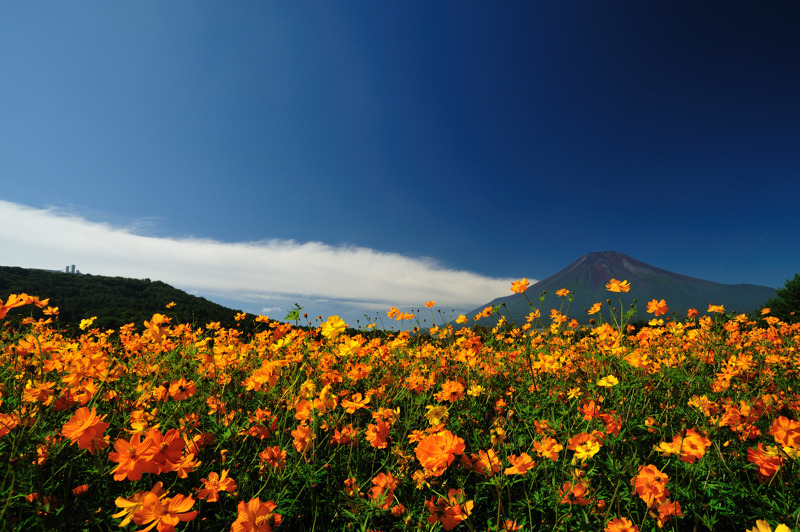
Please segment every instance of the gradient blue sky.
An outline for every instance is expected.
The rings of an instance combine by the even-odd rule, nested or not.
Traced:
[[[800,269],[800,4],[787,1],[769,2],[328,2],[87,1],[3,3],[0,28],[0,264],[57,269],[74,262],[85,273],[156,278],[250,312],[271,311],[278,319],[298,299],[312,315],[338,312],[351,322],[368,308],[383,312],[389,304],[410,308],[434,298],[443,309],[467,310],[508,293],[509,279],[547,277],[589,251],[617,250],[663,269],[720,282],[781,286]]]

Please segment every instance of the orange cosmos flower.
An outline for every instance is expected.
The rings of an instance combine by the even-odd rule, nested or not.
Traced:
[[[800,450],[800,422],[791,420],[784,416],[781,416],[774,420],[769,432],[773,437],[776,443],[784,447]]]
[[[78,486],[77,486],[71,490],[71,491],[75,497],[80,496],[85,494],[88,493],[89,489],[89,485],[87,484],[83,484]]]
[[[207,479],[200,479],[205,487],[198,490],[198,498],[207,500],[209,502],[214,502],[219,500],[219,491],[231,492],[235,491],[237,487],[236,483],[232,478],[227,477],[229,470],[222,470],[221,476],[214,472],[210,472]]]
[[[588,315],[592,315],[600,311],[602,307],[602,303],[594,303],[590,309],[588,311]]]
[[[694,463],[696,459],[699,459],[703,457],[707,448],[711,445],[711,441],[708,438],[692,429],[688,429],[682,440],[681,449],[681,455],[680,460],[689,463]]]
[[[379,473],[372,481],[373,487],[371,488],[369,498],[377,503],[379,508],[386,510],[390,507],[394,499],[393,495],[399,484],[399,480],[390,473]]]
[[[501,462],[497,455],[492,448],[487,451],[480,450],[476,458],[474,454],[471,456],[475,459],[474,466],[476,473],[489,477],[500,472]]]
[[[442,390],[434,396],[438,401],[448,401],[453,403],[463,397],[465,389],[464,385],[457,381],[449,380],[442,384]]]
[[[621,281],[612,278],[606,285],[606,289],[611,292],[615,292],[617,293],[624,292],[628,292],[630,289],[630,285],[627,280]]]
[[[337,426],[331,439],[331,443],[339,444],[340,445],[355,444],[358,434],[358,430],[351,424],[344,427]]]
[[[297,452],[304,454],[311,449],[313,436],[311,427],[304,423],[302,423],[294,430],[291,433],[294,439],[293,444],[294,447]]]
[[[361,362],[357,362],[347,373],[348,377],[355,382],[368,376],[372,369],[372,366],[365,364]]]
[[[562,485],[561,492],[562,498],[559,504],[576,504],[580,506],[585,506],[591,504],[591,501],[585,497],[587,489],[585,481],[574,482],[567,482]]]
[[[281,515],[272,511],[278,506],[272,501],[263,502],[257,498],[253,498],[247,503],[240,501],[237,508],[238,512],[237,519],[231,524],[231,532],[271,532],[281,523]]]
[[[155,451],[150,459],[151,463],[157,468],[156,473],[161,473],[173,471],[181,460],[185,446],[185,442],[177,429],[171,429],[163,435],[157,430],[153,429],[148,432],[148,437],[152,439],[153,447]]]
[[[193,520],[198,515],[198,511],[190,511],[195,502],[193,498],[178,494],[173,497],[161,499],[158,495],[148,491],[144,496],[141,509],[135,511],[133,515],[133,522],[139,525],[151,524],[138,532],[146,532],[157,526],[158,532],[173,532],[176,524]]]
[[[615,415],[613,411],[609,413],[603,413],[599,416],[602,420],[605,425],[605,434],[613,434],[618,437],[619,432],[622,427],[622,420],[620,416]]]
[[[604,529],[604,532],[639,532],[638,526],[634,525],[630,519],[626,518],[616,518],[609,521]]]
[[[175,464],[172,470],[176,473],[179,478],[188,478],[188,474],[192,472],[203,463],[199,460],[195,460],[195,454],[183,452],[184,453],[179,462]]]
[[[277,446],[268,447],[258,455],[261,460],[272,467],[281,471],[285,470],[285,463],[287,454],[286,451]]]
[[[169,324],[172,319],[159,313],[155,313],[150,321],[145,321],[144,323],[146,330],[145,335],[154,341],[159,342],[169,334]]]
[[[103,420],[107,416],[98,417],[95,407],[90,410],[86,407],[82,407],[76,411],[72,418],[63,425],[62,430],[62,434],[69,439],[71,443],[77,443],[81,449],[88,450],[92,454],[98,450],[105,449],[109,444],[108,440],[103,438],[102,433],[111,425]]]
[[[148,435],[143,442],[141,433],[135,433],[129,441],[122,439],[117,439],[114,443],[114,447],[115,451],[109,452],[108,459],[119,464],[110,472],[114,475],[114,480],[121,481],[126,478],[130,480],[136,481],[140,480],[145,469],[152,471],[150,460],[156,451],[151,437]]]
[[[425,500],[425,507],[433,514],[427,518],[428,522],[432,524],[439,522],[443,525],[444,529],[448,531],[467,519],[471,513],[474,503],[473,501],[464,501],[464,495],[462,490],[458,489],[449,489],[447,498],[441,497],[437,499],[434,495],[430,500]]]
[[[553,429],[549,425],[548,420],[545,419],[541,420],[534,420],[534,426],[537,434],[541,435],[545,434],[554,433]]]
[[[639,466],[639,471],[637,475],[630,480],[635,491],[644,501],[649,507],[654,503],[662,504],[670,492],[666,487],[669,477],[653,465]]]
[[[514,293],[522,293],[526,291],[530,285],[527,279],[523,277],[523,279],[511,283],[511,291]]]
[[[29,380],[28,380],[23,391],[22,401],[27,402],[41,402],[44,406],[48,406],[53,402],[54,396],[53,388],[55,387],[55,382],[49,382],[39,383]]]
[[[565,322],[569,318],[563,314],[559,311],[555,309],[551,309],[550,314],[551,319],[554,324],[560,324]]]
[[[533,446],[537,453],[544,458],[548,458],[553,461],[558,461],[559,452],[564,448],[553,437],[544,437],[542,442],[534,441]]]
[[[425,307],[430,308],[434,307],[435,305],[435,301],[429,301],[424,303]]]
[[[363,493],[359,491],[359,488],[357,480],[355,477],[350,477],[344,480],[345,489],[344,490],[347,496],[354,499],[363,497]]]
[[[682,517],[683,515],[679,502],[675,501],[666,500],[660,504],[657,509],[658,513],[657,518],[657,523],[660,529],[666,524],[670,516]]]
[[[49,298],[42,300],[40,300],[38,296],[29,296],[29,300],[28,303],[42,309],[48,306],[49,302]]]
[[[522,452],[520,456],[512,455],[508,456],[509,461],[512,465],[504,470],[504,474],[509,475],[524,475],[531,469],[537,465],[527,453]]]
[[[117,497],[114,504],[122,510],[111,517],[115,518],[125,517],[119,525],[122,528],[129,524],[132,520],[135,512],[143,508],[144,497],[146,493],[152,493],[161,498],[166,497],[167,493],[163,488],[163,482],[157,482],[149,492],[138,492],[129,498]]]
[[[366,408],[371,398],[370,396],[362,397],[362,393],[356,393],[352,395],[350,400],[345,399],[341,401],[340,405],[344,408],[346,412],[352,414],[359,409]]]
[[[711,443],[709,439],[690,428],[683,437],[679,435],[674,436],[671,443],[663,442],[653,448],[656,450],[662,452],[662,456],[670,454],[679,456],[681,461],[688,463],[693,463],[698,459],[703,457],[706,449]]]
[[[20,423],[20,419],[18,415],[14,414],[8,414],[0,413],[0,437],[7,435],[10,431]]]
[[[30,297],[23,293],[24,294],[19,295],[15,294],[10,294],[5,304],[4,305],[0,299],[0,320],[6,317],[8,310],[22,306],[27,304],[27,298]]]
[[[560,297],[564,297],[568,296],[570,292],[568,289],[564,288],[563,288],[556,291],[556,296]]]
[[[191,380],[186,381],[185,377],[174,381],[170,385],[168,393],[176,401],[182,400],[190,397],[196,393],[197,389],[195,383]]]
[[[656,317],[667,313],[669,309],[664,299],[658,301],[654,299],[647,303],[647,312],[655,315]]]
[[[707,311],[707,312],[722,313],[724,314],[725,310],[723,305],[717,305],[709,304]]]
[[[423,438],[418,444],[415,450],[416,456],[425,469],[430,470],[436,476],[440,476],[449,465],[453,462],[456,454],[463,454],[465,447],[464,440],[456,436],[447,430],[445,430]]]
[[[387,443],[386,439],[388,438],[390,427],[389,423],[382,421],[377,421],[377,424],[369,424],[364,438],[369,442],[372,447],[379,448],[387,448]]]
[[[783,462],[783,458],[777,448],[774,446],[765,447],[763,443],[759,443],[756,449],[748,448],[748,461],[756,464],[759,468],[759,473],[761,476],[761,480],[767,480],[772,478],[780,469]]]
[[[526,316],[526,322],[531,323],[535,320],[541,317],[541,312],[538,308],[530,313]]]

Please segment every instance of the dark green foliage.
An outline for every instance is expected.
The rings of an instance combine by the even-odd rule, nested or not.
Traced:
[[[768,300],[765,306],[770,309],[770,315],[778,318],[787,323],[795,323],[800,321],[800,274],[795,274],[794,278],[787,281],[784,287],[776,290],[776,296]]]
[[[63,327],[76,327],[82,319],[98,316],[93,326],[102,329],[116,329],[128,323],[132,323],[141,328],[145,320],[150,320],[154,313],[162,313],[171,317],[174,323],[186,323],[202,325],[213,321],[220,322],[222,326],[230,327],[235,324],[234,317],[237,311],[187,293],[160,281],[56,272],[16,267],[0,266],[0,300],[5,301],[9,294],[25,293],[42,299],[49,298],[50,306],[59,308],[58,323]],[[29,306],[16,312],[42,318],[42,310]],[[164,308],[171,301],[177,304],[171,309]]]

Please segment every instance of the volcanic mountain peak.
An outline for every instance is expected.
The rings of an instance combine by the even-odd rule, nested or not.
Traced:
[[[596,291],[604,289],[607,282],[613,278],[630,281],[632,284],[645,282],[655,277],[660,277],[680,282],[707,282],[702,280],[678,274],[652,266],[617,251],[602,251],[600,252],[592,252],[584,255],[562,270],[540,282],[543,288],[562,283],[573,283],[578,282],[591,291]]]
[[[691,307],[703,313],[709,304],[724,305],[727,311],[752,312],[776,294],[773,288],[748,284],[723,284],[679,274],[655,267],[616,251],[589,252],[562,270],[530,286],[527,295],[533,294],[532,300],[541,293],[546,292],[546,297],[541,309],[543,316],[547,316],[551,309],[566,309],[564,298],[555,297],[556,290],[566,288],[572,292],[573,301],[569,307],[569,315],[584,323],[590,318],[585,311],[595,303],[606,301],[610,295],[605,286],[612,278],[629,281],[631,288],[623,297],[626,306],[636,300],[638,311],[635,319],[647,319],[646,303],[653,299],[664,300],[678,319],[684,316]],[[516,323],[523,323],[526,315],[531,311],[528,298],[523,294],[513,294],[498,298],[476,309],[477,314],[486,306],[504,305]],[[485,318],[478,323],[485,324],[492,320]]]

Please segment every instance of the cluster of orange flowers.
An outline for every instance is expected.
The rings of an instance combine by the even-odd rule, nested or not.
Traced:
[[[564,460],[564,476],[552,485],[557,507],[583,509],[593,516],[609,515],[600,478],[593,472],[629,432],[641,430],[652,437],[655,463],[701,464],[718,438],[751,442],[743,460],[763,484],[770,485],[800,453],[800,395],[769,384],[775,375],[798,375],[800,328],[769,319],[767,327],[759,327],[745,315],[719,323],[709,315],[632,330],[606,324],[584,329],[557,310],[548,329],[509,329],[503,320],[487,335],[441,327],[440,342],[419,341],[406,332],[382,338],[349,333],[345,322],[335,315],[309,330],[260,318],[251,335],[213,323],[200,328],[172,323],[168,316],[156,313],[139,334],[131,324],[116,332],[96,330],[89,318],[78,338],[70,339],[44,321],[27,320],[28,330],[1,338],[0,365],[19,377],[0,388],[0,438],[56,418],[58,427],[35,442],[35,465],[40,468],[65,448],[106,463],[121,492],[147,476],[176,479],[172,497],[158,480],[151,489],[115,499],[119,523],[164,531],[198,518],[197,500],[214,503],[238,504],[231,531],[271,530],[290,518],[275,501],[263,501],[229,475],[254,474],[273,490],[283,486],[295,470],[333,463],[333,456],[372,455],[383,465],[367,475],[348,459],[348,476],[336,482],[354,516],[365,506],[412,525],[426,522],[449,530],[475,518],[486,498],[476,493],[484,485],[510,486],[525,483]],[[686,394],[685,408],[697,416],[680,427],[661,425],[677,406],[655,398],[652,412],[630,413],[621,390],[651,393],[660,387],[660,373],[686,367],[708,375],[708,391]],[[649,462],[629,471],[620,482],[660,527],[684,514],[668,489],[681,479]],[[0,302],[0,316],[27,303],[45,309],[49,301],[22,294]],[[520,409],[539,411],[545,402],[570,421],[520,416]],[[639,530],[626,515],[605,521],[605,531]],[[50,509],[59,502],[46,492],[30,495],[31,502]],[[652,300],[646,310],[657,317],[668,313],[667,302]],[[631,289],[628,281],[610,280],[606,289],[623,294]],[[522,525],[504,515],[497,527],[516,531]],[[512,284],[512,292],[523,293],[530,284],[525,278]],[[240,456],[224,447],[252,449],[252,456]],[[410,319],[393,307],[389,318]],[[710,305],[708,312],[724,313],[723,307]],[[494,314],[489,306],[475,318]],[[770,441],[762,441],[768,425]]]
[[[680,505],[677,501],[670,501],[668,497],[670,493],[666,486],[669,480],[668,476],[653,465],[639,466],[639,471],[637,475],[631,479],[631,483],[635,492],[647,505],[652,515],[657,518],[659,527],[663,526],[671,516],[680,517],[683,515]]]

